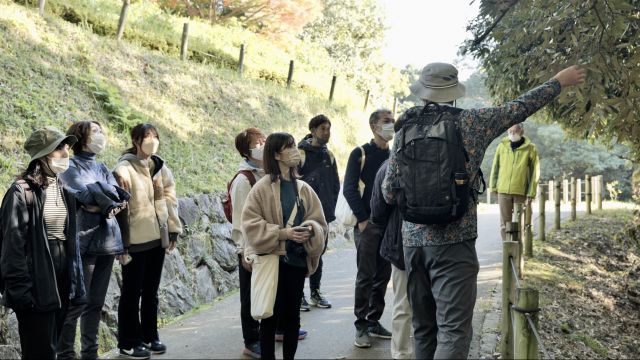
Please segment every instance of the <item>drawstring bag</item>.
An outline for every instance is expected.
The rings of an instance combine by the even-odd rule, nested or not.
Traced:
[[[343,224],[347,228],[351,227],[355,227],[357,223],[357,219],[354,214],[347,201],[343,194],[344,186],[344,182],[341,187],[339,192],[335,210],[335,215],[338,222]],[[365,152],[363,147],[359,147],[361,153],[360,174],[359,176],[360,180],[358,185],[361,197],[364,192],[365,185],[361,179],[362,170],[363,170],[365,162]]]

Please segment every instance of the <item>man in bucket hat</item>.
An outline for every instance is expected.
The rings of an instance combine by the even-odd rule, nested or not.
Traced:
[[[445,223],[413,223],[404,218],[402,234],[408,282],[407,290],[413,313],[415,357],[421,359],[443,358],[454,359],[466,359],[472,337],[472,318],[476,298],[477,278],[479,267],[475,246],[477,235],[477,210],[475,201],[468,201],[468,205],[455,220]],[[436,109],[437,113],[446,112],[453,114],[462,145],[467,155],[462,163],[473,192],[479,189],[479,170],[485,151],[491,142],[510,127],[521,122],[557,97],[563,88],[580,84],[585,80],[586,71],[575,66],[564,69],[548,81],[518,98],[499,107],[479,109],[456,109],[452,106],[455,100],[463,96],[465,92],[464,86],[459,83],[457,68],[445,63],[432,63],[424,67],[418,80],[411,87],[412,92]],[[399,188],[401,177],[398,153],[404,137],[399,134],[395,139],[382,189],[386,201],[391,204],[400,203],[408,196],[405,188]],[[421,115],[425,107],[415,107],[406,111],[398,121],[402,123]]]

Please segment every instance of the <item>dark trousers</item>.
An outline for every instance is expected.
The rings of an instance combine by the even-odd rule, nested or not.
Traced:
[[[260,341],[260,337],[259,329],[261,324],[251,316],[251,272],[247,271],[242,265],[242,255],[238,255],[239,265],[240,300],[241,310],[241,321],[243,337],[245,345],[249,345]]]
[[[416,359],[467,359],[472,336],[472,321],[477,289],[477,276],[479,268],[475,246],[475,241],[466,241],[461,243],[440,246],[404,247],[404,252],[408,278],[408,294],[413,313],[415,355]]]
[[[380,248],[383,232],[375,224],[369,223],[362,233],[356,228],[354,232],[357,252],[357,274],[355,288],[355,298],[354,311],[356,318],[355,325],[357,329],[362,330],[378,322],[382,315],[385,305],[384,299],[388,283],[391,276],[391,266],[389,262],[380,256]]]
[[[58,337],[61,332],[69,303],[70,283],[69,269],[66,256],[64,241],[54,240],[49,240],[49,247],[54,267],[58,292],[61,302],[61,307],[57,310],[42,312],[31,310],[20,310],[16,311],[22,354],[22,359],[55,359]]]
[[[130,253],[133,261],[122,267],[122,285],[118,311],[118,348],[129,349],[144,343],[149,343],[159,339],[157,328],[158,300],[158,292],[166,250],[159,246],[152,249],[140,252]]]
[[[328,238],[325,242],[323,253],[319,259],[319,262],[315,273],[310,276],[309,279],[310,290],[313,292],[315,290],[320,290],[322,276],[323,264],[322,256],[326,252],[328,243]]]
[[[58,359],[72,359],[76,357],[74,346],[76,337],[77,319],[81,318],[80,322],[81,340],[81,359],[96,359],[98,356],[98,333],[101,317],[101,312],[105,299],[108,288],[115,256],[113,255],[85,255],[82,259],[85,284],[88,302],[85,304],[71,304],[69,307],[58,345]]]
[[[281,261],[279,265],[279,273],[277,290],[273,316],[262,320],[260,326],[260,342],[262,359],[270,360],[275,358],[275,340],[276,328],[279,328],[283,334],[283,357],[285,360],[294,358],[297,349],[300,324],[300,306],[307,268],[298,267],[289,265]]]

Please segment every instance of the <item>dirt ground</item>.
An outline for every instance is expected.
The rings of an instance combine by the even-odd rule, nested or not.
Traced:
[[[525,277],[526,284],[540,290],[540,304],[542,308],[539,327],[544,344],[551,356],[557,359],[571,358],[578,359],[607,358],[640,358],[640,243],[631,237],[627,227],[634,215],[628,210],[606,210],[589,216],[581,215],[576,222],[564,222],[562,230],[549,233],[546,243],[535,243],[535,259],[526,260]]]

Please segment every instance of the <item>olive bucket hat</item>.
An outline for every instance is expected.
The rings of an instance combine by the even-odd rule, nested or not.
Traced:
[[[65,143],[71,146],[77,142],[77,138],[72,135],[67,136],[56,128],[48,126],[35,130],[26,141],[23,148],[28,152],[31,157],[31,161],[38,159],[47,155],[55,150],[60,144]]]
[[[459,83],[458,78],[458,71],[453,65],[445,63],[430,63],[424,67],[418,79],[409,87],[412,93],[421,99],[442,103],[446,102],[450,102],[462,97],[465,95],[465,88],[463,84]]]

